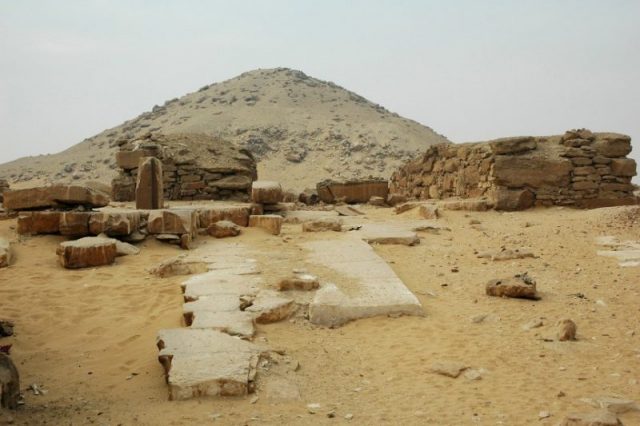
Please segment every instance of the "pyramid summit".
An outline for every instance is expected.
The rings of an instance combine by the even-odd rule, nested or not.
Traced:
[[[205,86],[192,93],[169,100],[134,118],[89,138],[60,153],[43,157],[26,157],[0,166],[0,176],[12,182],[48,182],[97,181],[108,183],[117,173],[115,158],[118,139],[135,138],[150,132],[173,133],[200,133],[223,139],[251,151],[258,161],[258,174],[261,179],[279,180],[288,189],[303,190],[328,177],[340,178],[389,177],[393,171],[432,144],[448,141],[430,128],[391,112],[387,109],[333,83],[311,77],[300,71],[284,68],[251,70],[229,80]]]

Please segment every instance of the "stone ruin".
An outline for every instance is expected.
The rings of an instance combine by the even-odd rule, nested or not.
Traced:
[[[504,138],[487,142],[458,144],[443,144],[432,146],[420,157],[408,163],[393,174],[390,184],[390,192],[415,199],[443,199],[455,197],[485,199],[488,206],[500,210],[519,210],[537,206],[557,205],[590,208],[631,204],[637,203],[631,178],[636,175],[636,161],[626,157],[632,150],[629,136],[613,133],[594,133],[585,129],[568,131],[562,136]]]
[[[248,201],[252,182],[257,178],[256,163],[252,155],[247,151],[222,140],[202,134],[163,134],[149,133],[141,138],[133,139],[123,139],[118,142],[120,149],[115,156],[121,173],[112,181],[112,197],[114,201],[132,201],[136,199],[136,190],[139,168],[143,159],[147,157],[154,157],[160,160],[162,172],[162,191],[166,200],[225,200]]]

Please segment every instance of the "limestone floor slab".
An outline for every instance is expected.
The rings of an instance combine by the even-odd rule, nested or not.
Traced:
[[[254,316],[252,313],[241,311],[225,311],[217,312],[200,310],[192,313],[192,322],[190,327],[194,329],[206,329],[217,330],[230,335],[245,338],[249,338],[253,337],[255,333]]]
[[[330,268],[339,273],[341,278],[330,284],[323,284],[310,305],[310,319],[313,323],[331,326],[337,326],[356,319],[381,315],[397,314],[418,315],[424,314],[421,304],[384,260],[365,242],[354,236],[345,236],[337,239],[308,242],[301,245],[309,252],[308,261]]]
[[[200,396],[240,396],[253,391],[257,366],[264,349],[254,344],[214,330],[182,328],[160,330],[157,339],[160,361],[164,366],[168,384],[170,399],[177,400]]]
[[[196,300],[203,296],[211,296],[232,295],[239,296],[255,294],[258,290],[258,288],[262,281],[260,277],[248,275],[238,275],[221,273],[220,271],[211,271],[209,272],[193,276],[181,284],[183,291],[185,301],[191,301]]]

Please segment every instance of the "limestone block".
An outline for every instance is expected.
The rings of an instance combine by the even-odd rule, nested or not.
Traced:
[[[546,185],[555,186],[566,186],[569,182],[570,174],[573,168],[571,161],[565,158],[558,157],[552,158],[538,157],[526,155],[518,156],[496,155],[493,173],[497,184],[508,187],[522,187],[526,186],[536,188]]]
[[[147,228],[150,234],[174,234],[178,235],[187,234],[195,236],[197,232],[198,217],[196,210],[184,209],[166,209],[162,210],[157,210],[149,212],[149,216]]]
[[[292,299],[284,297],[276,292],[268,290],[260,290],[250,305],[244,311],[250,313],[254,316],[257,323],[268,323],[277,322],[285,319],[292,315],[296,308],[294,301]]]
[[[526,189],[512,190],[505,188],[496,188],[492,194],[493,202],[495,210],[515,211],[524,210],[533,207],[535,203],[535,195],[530,191]]]
[[[240,226],[244,227],[248,226],[249,218],[249,212],[250,208],[247,206],[207,206],[209,207],[199,209],[198,215],[199,215],[200,226],[206,228],[217,221],[226,220],[230,221]]]
[[[207,233],[211,236],[218,238],[234,237],[240,234],[240,227],[231,221],[223,220],[224,221],[219,221],[212,224],[207,228]]]
[[[91,234],[96,235],[103,233],[107,234],[109,236],[126,236],[131,234],[139,229],[141,214],[138,212],[94,212],[89,219],[89,230]]]
[[[209,184],[220,189],[239,190],[247,190],[251,187],[252,181],[251,177],[244,175],[231,175],[223,178],[213,182]]]
[[[86,212],[62,212],[60,215],[59,231],[61,235],[72,236],[76,237],[89,235],[89,219],[92,213]]]
[[[254,319],[254,315],[248,312],[239,310],[233,311],[222,311],[194,310],[191,316],[192,317],[190,327],[194,329],[207,329],[216,330],[231,335],[249,339],[254,336],[255,332]]]
[[[498,139],[489,142],[492,151],[496,154],[517,154],[536,149],[537,143],[534,137],[528,136],[523,137],[513,137]]]
[[[203,396],[242,396],[254,391],[258,363],[265,350],[254,344],[228,335],[215,330],[184,328],[162,330],[158,333],[157,344],[159,350],[159,360],[165,370],[171,400],[179,400]]]
[[[285,278],[280,280],[278,284],[278,290],[282,291],[295,290],[299,290],[306,291],[313,290],[318,288],[320,283],[317,277],[313,275],[304,273],[300,273],[298,274],[294,274],[294,276]]]
[[[303,232],[314,232],[331,231],[335,231],[340,232],[342,229],[342,220],[338,218],[332,217],[324,217],[326,218],[321,218],[304,222],[302,225]]]
[[[136,150],[134,151],[120,151],[116,152],[116,162],[118,166],[123,169],[128,170],[138,168],[140,159],[146,156],[149,156],[149,154],[143,150]]]
[[[496,279],[489,281],[486,286],[486,294],[490,296],[516,298],[537,299],[536,282],[526,274],[517,275],[512,278]]]
[[[262,228],[266,230],[270,233],[274,235],[279,235],[281,231],[281,227],[283,222],[283,217],[278,215],[251,215],[249,218],[249,226]]]
[[[32,212],[21,212],[17,221],[17,234],[55,234],[59,233],[61,212],[55,211],[36,211]]]
[[[13,256],[12,248],[10,242],[6,239],[0,237],[0,268],[9,266],[12,262]]]
[[[113,263],[115,259],[117,252],[116,244],[113,240],[96,237],[85,237],[77,240],[62,242],[58,247],[57,252],[60,262],[63,267],[72,269],[105,265]]]
[[[8,190],[4,192],[4,208],[11,210],[26,210],[53,207],[80,205],[87,207],[104,207],[110,202],[109,195],[84,186],[74,185],[54,185],[52,186],[31,188],[16,190]]]
[[[337,201],[342,200],[347,203],[367,203],[372,196],[382,197],[386,199],[389,193],[388,181],[384,180],[369,180],[357,181],[337,182],[329,180],[318,183],[316,187],[320,199],[326,203],[334,203]]]
[[[620,159],[616,158],[611,160],[610,166],[611,170],[611,174],[616,175],[614,176],[632,177],[636,175],[636,164],[635,160],[631,159]]]
[[[282,186],[278,182],[272,181],[255,181],[252,183],[251,198],[254,203],[265,204],[275,204],[283,201],[283,197]]]
[[[439,216],[439,211],[437,205],[433,204],[421,204],[419,207],[418,213],[422,218],[430,220],[437,219]]]
[[[158,159],[154,157],[142,157],[139,164],[136,185],[136,209],[159,209],[163,208],[163,199],[164,195],[162,169],[162,162]]]
[[[597,153],[605,157],[623,157],[627,155],[631,152],[631,139],[629,136],[615,133],[598,133],[597,138],[594,145]]]

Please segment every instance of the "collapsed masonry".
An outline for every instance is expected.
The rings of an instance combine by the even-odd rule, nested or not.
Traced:
[[[443,144],[430,147],[424,155],[408,163],[392,175],[389,191],[411,198],[425,199],[466,198],[485,198],[497,210],[521,210],[537,205],[563,205],[587,208],[632,204],[638,202],[633,193],[632,177],[636,175],[636,164],[633,159],[625,158],[631,151],[630,136],[613,133],[594,133],[585,129],[567,131],[563,136],[505,138],[487,142],[460,144]]]
[[[112,182],[112,198],[116,201],[134,201],[136,196],[136,181],[141,160],[146,157],[155,157],[161,161],[164,198],[170,200],[225,200],[248,201],[252,183],[257,177],[256,162],[250,153],[227,142],[204,134],[163,134],[149,133],[138,139],[123,139],[119,141],[120,151],[115,154],[120,173]]]

